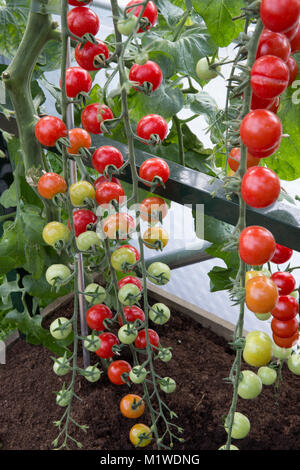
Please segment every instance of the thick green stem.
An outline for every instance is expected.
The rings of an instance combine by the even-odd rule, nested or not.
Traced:
[[[30,11],[26,29],[16,55],[2,76],[6,87],[9,93],[14,107],[24,162],[25,172],[30,168],[42,166],[41,147],[35,137],[35,125],[36,121],[35,116],[36,112],[33,104],[31,92],[31,81],[33,69],[39,56],[48,40],[50,40],[53,32],[53,24],[51,15],[44,15]]]

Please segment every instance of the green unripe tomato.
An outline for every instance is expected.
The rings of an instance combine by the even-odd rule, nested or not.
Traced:
[[[118,337],[121,343],[126,344],[128,345],[133,343],[137,337],[138,333],[137,329],[132,326],[133,325],[127,324],[121,327],[118,332]]]
[[[231,444],[229,450],[234,450],[232,451],[236,450],[239,450],[237,446],[236,448],[236,446]],[[227,450],[226,448],[226,444],[222,445],[224,446],[222,446],[217,450]]]
[[[210,68],[210,65],[206,57],[203,57],[197,62],[196,67],[196,75],[197,75],[199,79],[208,81],[218,76],[218,74],[214,69]],[[217,67],[217,70],[220,71],[220,67]]]
[[[164,377],[162,382],[161,380],[159,383],[161,390],[168,394],[174,392],[176,388],[176,384],[175,380],[169,377]]]
[[[253,372],[249,370],[246,370],[242,371],[242,379],[239,383],[238,388],[238,394],[241,398],[248,399],[252,399],[256,398],[261,392],[262,390],[262,382],[260,378]]]
[[[289,358],[287,364],[290,371],[296,375],[300,375],[300,355],[298,354],[292,354]]]
[[[169,266],[164,263],[160,262],[155,262],[151,264],[150,265],[147,270],[147,275],[150,281],[155,284],[158,285],[164,285],[168,283],[170,279],[171,273]]]
[[[172,353],[170,349],[168,348],[162,348],[158,353],[158,358],[164,362],[167,362],[171,360],[172,358]]]
[[[88,335],[84,341],[84,348],[88,350],[89,351],[93,352],[97,351],[100,347],[101,346],[101,342],[98,336],[96,336]]]
[[[56,280],[63,281],[70,277],[71,273],[70,269],[65,265],[61,264],[54,264],[50,266],[47,268],[45,275],[47,281],[50,285],[54,285],[56,281]]]
[[[70,391],[65,390],[61,390],[57,393],[56,397],[56,401],[57,405],[64,407],[69,405],[68,404],[70,403],[72,396],[72,392]]]
[[[137,22],[137,17],[133,15],[131,15],[127,18],[120,18],[117,23],[117,27],[120,34],[127,36],[129,36],[132,32]]]
[[[143,383],[147,375],[147,370],[144,368],[140,366],[135,366],[130,370],[129,375],[130,379],[133,383],[138,384]]]
[[[149,311],[149,316],[153,323],[161,325],[165,324],[169,319],[170,317],[170,310],[165,304],[161,303],[157,303],[153,305]]]
[[[265,314],[255,314],[256,318],[257,318],[262,321],[266,321],[267,320],[271,317],[271,313],[267,313]]]
[[[87,381],[88,380],[90,382],[95,382],[99,380],[101,375],[101,371],[99,370],[97,366],[93,365],[95,366],[89,366],[85,369],[84,374],[83,374]]]
[[[86,231],[82,233],[76,238],[76,242],[77,248],[81,251],[86,251],[90,250],[93,246],[101,246],[102,244],[101,240],[99,236],[96,232],[92,231]]]
[[[143,65],[149,60],[149,56],[147,52],[145,51],[141,51],[135,58],[135,63],[137,63],[139,65]]]
[[[59,376],[63,376],[67,374],[70,370],[70,367],[69,362],[66,357],[60,357],[56,359],[53,365],[53,372]]]
[[[135,284],[129,283],[121,287],[121,288],[118,292],[118,298],[121,303],[126,306],[129,306],[134,304],[140,300],[141,296],[141,292],[139,288]]]
[[[272,347],[272,354],[275,358],[284,360],[289,358],[292,352],[292,348],[282,348],[277,345],[273,342]]]
[[[59,317],[51,323],[50,328],[50,332],[51,334],[55,339],[62,340],[68,337],[72,331],[72,324],[67,318],[63,317]]]
[[[232,438],[237,439],[242,439],[246,437],[250,431],[250,422],[248,418],[244,415],[242,413],[236,412],[235,411],[234,416],[232,431]],[[228,428],[227,419],[226,419],[224,427],[225,427],[225,430],[228,434]]]
[[[259,368],[257,373],[263,384],[264,385],[271,385],[275,382],[277,377],[277,373],[275,369],[265,366],[263,366]]]
[[[98,304],[102,304],[106,298],[106,291],[104,287],[100,285],[95,283],[92,283],[87,286],[86,287],[84,291],[85,293],[85,297],[86,301],[92,305]],[[89,294],[97,294],[95,297],[91,295],[86,295]]]

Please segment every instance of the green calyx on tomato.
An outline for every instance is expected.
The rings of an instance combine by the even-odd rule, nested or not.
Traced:
[[[65,355],[64,356],[57,358],[54,359],[53,369],[54,373],[58,375],[59,376],[63,376],[65,375],[71,370],[69,361],[68,360],[65,353]]]
[[[72,331],[72,325],[71,321],[64,317],[59,317],[51,323],[50,328],[50,332],[52,336],[56,339],[61,340],[65,339],[69,336]]]
[[[82,370],[82,375],[90,382],[95,382],[99,380],[101,375],[103,372],[99,370],[97,366],[95,365],[93,366],[88,366],[83,372]]]
[[[64,407],[68,406],[71,401],[72,397],[72,391],[70,390],[65,389],[65,386],[63,386],[63,388],[58,392],[56,392],[56,402],[58,406]]]
[[[156,324],[162,325],[166,323],[169,320],[170,316],[170,310],[165,304],[161,303],[156,303],[150,308],[149,315],[150,319]]]
[[[262,389],[262,382],[259,376],[257,375],[253,372],[249,370],[245,370],[241,372],[241,379],[238,386],[238,394],[241,398],[248,399],[253,399],[255,398],[261,393]]]
[[[171,348],[161,348],[158,353],[157,357],[164,362],[168,362],[172,359],[172,355]]]
[[[168,393],[172,393],[174,392],[176,388],[176,384],[175,380],[169,377],[165,377],[162,379],[158,380],[161,390],[168,394]]]
[[[135,254],[130,248],[124,247],[120,247],[112,253],[111,258],[111,263],[113,268],[117,271],[127,272],[128,271],[132,269],[132,264],[133,266],[136,262],[136,258]]]
[[[126,306],[132,306],[140,300],[141,296],[141,292],[139,288],[135,284],[131,283],[123,285],[121,288],[118,292],[118,298],[121,303]]]
[[[154,262],[148,267],[147,272],[148,277],[151,282],[157,285],[164,285],[168,283],[170,279],[171,273],[169,266],[164,263],[160,262]]]
[[[85,292],[85,298],[87,302],[93,305],[98,304],[102,304],[106,298],[106,291],[104,287],[100,285],[95,283],[90,283],[92,284],[87,285],[84,292]]]
[[[51,246],[61,248],[61,245],[67,243],[70,237],[70,232],[67,226],[59,222],[55,221],[51,222],[49,222],[44,228],[42,234],[43,239],[45,243]]]
[[[212,67],[213,63],[211,63],[207,57],[203,57],[197,62],[196,67],[196,74],[200,80],[205,80],[207,81],[217,77],[218,76],[218,72],[220,72],[220,66],[214,67]]]
[[[130,370],[129,375],[130,379],[133,383],[138,384],[143,383],[147,375],[147,371],[144,367],[140,366],[135,366]]]
[[[101,344],[101,342],[98,336],[95,335],[93,331],[92,335],[88,335],[85,339],[84,342],[84,348],[88,350],[88,351],[95,352],[100,348]]]
[[[138,332],[134,325],[132,324],[126,324],[121,327],[118,332],[118,337],[121,343],[126,344],[128,345],[133,343],[137,337],[138,333]]]
[[[47,268],[45,275],[47,282],[52,286],[60,285],[64,284],[68,282],[71,275],[71,271],[70,270],[66,265],[60,264],[53,264]]]

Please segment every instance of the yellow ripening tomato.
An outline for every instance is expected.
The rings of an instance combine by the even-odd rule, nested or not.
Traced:
[[[70,232],[67,226],[57,221],[52,221],[45,225],[45,226],[42,233],[43,240],[49,245],[54,246],[56,243],[61,241],[66,242],[69,240],[70,236]]]
[[[260,367],[268,364],[272,357],[272,341],[270,337],[266,333],[259,331],[253,331],[248,333],[245,339],[246,340],[245,345],[243,352],[243,357],[246,363],[254,367]]]
[[[271,275],[271,273],[267,270],[259,270],[261,271],[255,270],[251,270],[246,272],[245,282],[245,286],[249,280],[255,277],[259,276],[263,276],[270,277]]]
[[[130,431],[129,437],[132,444],[137,447],[145,447],[149,444],[150,444],[152,438],[152,434],[150,429],[147,425],[140,423],[138,423],[133,426]]]
[[[73,205],[77,207],[81,206],[85,204],[85,200],[89,198],[94,200],[95,196],[95,190],[92,184],[86,181],[78,181],[70,186],[69,191],[70,198]]]
[[[153,249],[157,249],[161,248],[162,249],[167,245],[169,238],[167,231],[161,227],[157,226],[154,226],[150,227],[145,231],[143,235],[143,239],[146,244],[147,247]],[[162,243],[157,243],[160,242]]]

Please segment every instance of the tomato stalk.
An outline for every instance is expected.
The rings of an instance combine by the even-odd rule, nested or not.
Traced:
[[[226,450],[230,449],[232,431],[234,420],[234,416],[236,409],[238,397],[238,387],[240,379],[242,356],[242,348],[237,348],[236,357],[230,372],[230,378],[232,379],[233,389],[233,396],[232,401],[226,420],[228,436],[226,444]],[[263,27],[261,20],[258,20],[255,30],[251,39],[249,42],[248,53],[247,66],[249,71],[255,61],[257,48],[259,40]],[[244,300],[240,305],[240,312],[237,324],[234,333],[234,342],[235,342],[243,337],[243,333],[245,306]],[[241,120],[250,112],[252,91],[250,84],[244,88],[244,102],[241,114]],[[240,208],[239,213],[239,218],[237,226],[240,232],[246,227],[246,205],[239,191],[239,204]],[[241,154],[240,166],[237,172],[241,179],[242,179],[247,169],[247,149],[242,142],[240,142]],[[241,259],[237,276],[234,283],[244,289],[245,284],[246,270],[247,266]]]

